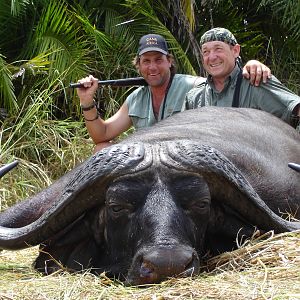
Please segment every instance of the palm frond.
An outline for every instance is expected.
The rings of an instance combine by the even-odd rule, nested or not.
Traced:
[[[49,76],[55,78],[58,74],[65,73],[66,80],[71,81],[74,77],[78,78],[78,74],[82,74],[86,69],[86,65],[91,62],[85,48],[86,44],[86,41],[80,32],[80,28],[76,22],[76,17],[74,13],[68,9],[68,5],[63,0],[59,2],[52,0],[45,8],[43,13],[37,25],[35,33],[32,39],[32,43],[27,43],[30,45],[27,50],[27,55],[30,56],[42,53],[49,53],[49,59],[52,63],[49,69]],[[72,71],[72,75],[65,70]]]
[[[299,1],[289,0],[262,0],[259,6],[259,8],[263,8],[266,4],[272,7],[272,14],[278,18],[285,27],[289,27],[291,36],[289,37],[291,38],[297,41],[299,41],[298,40],[300,36],[300,3]]]
[[[195,20],[195,11],[194,13],[195,0],[181,0],[181,6],[184,13],[190,25],[190,28],[193,32],[195,29],[195,25],[196,27]]]
[[[23,12],[25,7],[30,4],[30,1],[28,0],[12,0],[11,3],[11,15],[13,16],[17,16],[21,13]]]
[[[179,72],[191,74],[196,74],[195,70],[189,59],[185,50],[182,46],[177,40],[174,35],[160,20],[155,12],[152,1],[145,1],[127,0],[125,5],[132,9],[132,13],[135,11],[136,17],[139,21],[138,24],[141,25],[139,31],[140,35],[145,34],[150,32],[154,32],[160,34],[166,38],[168,44],[171,51],[175,57]],[[161,3],[160,4],[161,9],[160,14],[169,14],[165,6]],[[159,0],[155,5],[158,5]]]
[[[12,76],[8,65],[5,61],[3,56],[0,53],[0,107],[7,109],[7,111],[11,113],[13,110],[17,110],[18,106],[16,98],[14,91],[14,87],[12,81]]]

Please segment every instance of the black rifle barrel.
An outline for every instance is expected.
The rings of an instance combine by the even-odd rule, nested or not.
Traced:
[[[18,165],[18,161],[14,161],[1,167],[0,168],[0,178],[12,169]]]
[[[147,83],[143,77],[136,77],[134,78],[117,79],[113,80],[100,80],[97,82],[101,85],[108,85],[121,87],[124,86],[138,86],[147,85]],[[80,83],[70,83],[70,88],[79,88],[84,86]]]

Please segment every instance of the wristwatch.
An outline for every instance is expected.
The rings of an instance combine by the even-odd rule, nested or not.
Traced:
[[[94,108],[95,106],[96,108],[96,103],[94,99],[92,104],[88,106],[83,106],[81,103],[80,106],[83,112],[84,111],[88,111]]]

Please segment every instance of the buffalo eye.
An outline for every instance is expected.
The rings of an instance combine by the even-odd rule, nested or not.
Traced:
[[[201,176],[187,175],[189,176],[178,177],[172,181],[172,190],[174,195],[177,202],[187,214],[192,215],[206,214],[209,210],[210,206],[210,194],[208,186],[205,180]]]
[[[201,214],[205,214],[208,210],[210,206],[210,199],[206,198],[197,198],[199,199],[194,199],[183,205],[183,209],[189,213],[198,215]]]
[[[112,204],[111,206],[110,204],[110,210],[114,213],[118,213],[127,208],[124,208],[124,207],[120,205],[116,205]]]
[[[113,218],[117,218],[122,216],[126,216],[127,217],[132,213],[134,209],[133,206],[127,203],[121,204],[120,203],[108,202],[107,204],[108,212]]]
[[[111,183],[106,192],[106,207],[109,214],[112,218],[126,217],[127,218],[131,216],[138,208],[144,201],[147,190],[143,181],[139,180],[125,178],[121,178]]]

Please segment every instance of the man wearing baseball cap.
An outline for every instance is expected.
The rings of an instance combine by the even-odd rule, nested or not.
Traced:
[[[140,39],[139,44],[138,55],[140,56],[145,53],[148,52],[152,51],[156,51],[166,55],[168,54],[168,48],[166,40],[161,36],[156,34],[149,34],[144,36]]]
[[[228,29],[222,28],[213,28],[204,33],[200,39],[200,43],[203,66],[209,75],[206,82],[188,92],[185,105],[185,109],[191,109],[207,105],[220,106],[257,108],[271,113],[282,119],[294,127],[298,126],[300,111],[300,97],[295,94],[282,85],[278,79],[273,76],[267,81],[256,87],[250,84],[249,80],[243,79],[241,67],[239,63],[240,55],[240,46],[234,36]]]
[[[184,101],[187,92],[201,83],[205,81],[206,78],[181,74],[176,74],[173,56],[169,52],[167,42],[162,36],[155,34],[148,34],[140,38],[137,54],[133,62],[141,76],[145,79],[148,85],[140,87],[133,91],[128,97],[116,114],[106,120],[101,119],[93,101],[94,95],[98,87],[98,79],[91,75],[79,81],[84,87],[76,89],[78,94],[88,132],[96,145],[95,152],[110,144],[112,140],[127,130],[132,126],[137,129],[145,127],[151,126],[161,120],[181,111]],[[266,67],[255,60],[247,69],[255,68],[259,70]],[[270,70],[264,73],[264,77]]]
[[[180,74],[176,74],[176,70],[173,57],[169,52],[166,40],[162,36],[155,34],[149,34],[142,37],[139,42],[139,46],[137,54],[133,62],[141,76],[147,81],[148,86],[139,88],[132,93],[126,100],[129,115],[135,128],[147,127],[173,114],[180,112],[186,93],[191,89],[206,80],[202,77]]]

